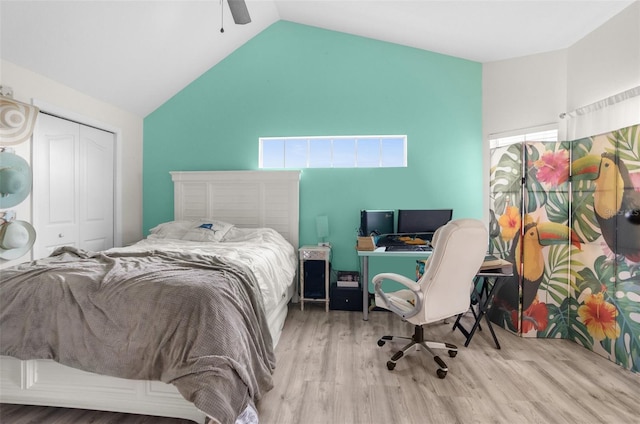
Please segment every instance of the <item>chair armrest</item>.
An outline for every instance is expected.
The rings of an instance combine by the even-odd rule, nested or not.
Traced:
[[[404,319],[412,317],[422,310],[423,300],[423,295],[421,290],[421,286],[414,281],[404,276],[393,273],[381,273],[373,277],[372,281],[374,285],[374,291],[387,303],[386,308],[400,316]],[[381,285],[384,280],[390,280],[401,284],[414,293],[415,297],[415,304],[411,310],[407,311],[401,309],[395,306],[387,294],[382,290]]]
[[[393,273],[380,273],[373,277],[372,282],[376,288],[380,286],[383,280],[388,279],[399,283],[403,285],[414,292],[418,292],[421,291],[421,286],[414,281],[402,275]]]

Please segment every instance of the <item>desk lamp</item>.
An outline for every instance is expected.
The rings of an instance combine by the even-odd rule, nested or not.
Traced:
[[[320,246],[325,246],[330,247],[330,243],[325,240],[329,234],[329,230],[328,215],[316,216],[316,233],[319,241],[318,244]]]

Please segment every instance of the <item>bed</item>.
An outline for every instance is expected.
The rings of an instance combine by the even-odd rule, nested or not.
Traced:
[[[198,337],[178,340],[179,348],[167,341],[167,335],[158,336],[173,354],[136,364],[129,360],[118,361],[117,355],[97,349],[95,340],[81,342],[95,358],[90,373],[81,353],[66,354],[65,361],[71,356],[74,367],[65,366],[51,359],[15,359],[3,341],[2,352],[11,356],[0,356],[0,402],[82,408],[184,418],[204,424],[208,416],[218,422],[255,423],[258,419],[253,401],[271,387],[270,374],[275,364],[273,349],[278,341],[287,313],[287,303],[296,296],[296,251],[298,244],[298,190],[300,173],[296,171],[214,171],[210,172],[171,172],[174,185],[174,221],[157,226],[147,238],[131,246],[111,249],[105,252],[85,252],[68,246],[56,252],[57,257],[42,260],[69,263],[77,259],[92,262],[83,269],[91,274],[104,267],[106,273],[96,276],[98,283],[114,276],[126,275],[127,290],[142,290],[128,280],[142,280],[150,287],[158,285],[153,278],[160,278],[164,284],[176,284],[192,279],[201,291],[193,291],[207,304],[225,304],[221,299],[229,298],[233,304],[242,304],[238,312],[219,311],[208,315],[194,315]],[[153,307],[173,307],[200,311],[204,306],[185,306],[177,301],[184,288],[171,293],[168,300],[158,300],[157,293],[142,296],[136,291],[128,292],[120,288],[120,298],[139,299],[133,304],[121,301],[112,316],[126,316],[132,308],[148,312],[135,329],[143,334],[151,333],[151,327],[172,328],[167,334],[178,334],[171,321]],[[247,354],[227,360],[226,351],[203,355],[201,351],[211,345],[221,349],[234,350],[233,338],[245,340]],[[227,381],[248,393],[242,400],[214,387]],[[117,341],[119,336],[123,341],[110,343],[120,349],[137,339],[130,329],[125,332],[112,331]],[[126,370],[134,369],[144,376],[159,372],[160,378],[147,379],[113,377]],[[189,364],[199,364],[197,369],[187,368],[177,358],[188,357]],[[164,267],[186,269],[185,273],[165,272]],[[3,310],[2,333],[10,328]],[[221,357],[234,366],[217,368]],[[148,351],[142,350],[141,358],[152,357]],[[220,286],[223,291],[212,293],[212,286]],[[110,265],[115,262],[125,264],[122,269]],[[213,228],[219,231],[213,238],[208,230]],[[86,333],[104,333],[91,327]],[[172,365],[157,371],[159,363]],[[215,326],[202,326],[206,322],[216,322]],[[58,353],[47,356],[59,360]],[[140,269],[146,270],[141,275],[135,273]],[[211,278],[212,284],[201,283]],[[3,299],[9,294],[3,289]],[[29,343],[21,341],[20,348]]]

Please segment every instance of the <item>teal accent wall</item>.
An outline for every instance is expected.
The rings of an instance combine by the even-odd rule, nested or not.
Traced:
[[[316,244],[315,219],[317,215],[328,215],[334,270],[359,270],[355,248],[360,209],[454,208],[454,218],[471,217],[482,219],[482,67],[479,63],[417,49],[279,20],[208,71],[144,119],[143,212],[144,233],[159,223],[173,219],[173,188],[169,172],[195,170],[258,170],[258,138],[262,136],[304,136],[406,134],[408,138],[408,164],[407,168],[303,169],[300,188],[300,244]],[[416,261],[372,261],[372,272],[401,270],[411,277]]]

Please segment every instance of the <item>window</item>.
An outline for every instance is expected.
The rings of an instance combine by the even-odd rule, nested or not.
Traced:
[[[490,135],[489,143],[491,149],[517,143],[528,141],[558,141],[558,129],[554,126],[552,127],[548,126],[544,127],[539,127],[520,130],[516,132],[494,134]]]
[[[407,135],[377,135],[375,136],[342,136],[320,137],[260,137],[259,142],[259,167],[267,169],[273,168],[282,169],[317,168],[365,168],[388,167],[407,167]]]

